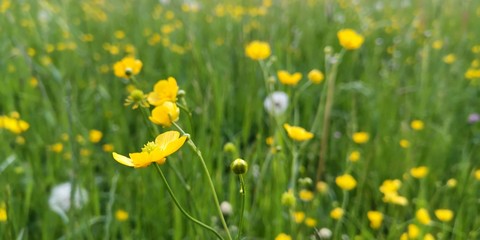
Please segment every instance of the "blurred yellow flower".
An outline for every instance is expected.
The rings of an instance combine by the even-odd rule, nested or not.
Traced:
[[[296,203],[296,199],[294,193],[292,189],[287,190],[289,191],[283,193],[281,197],[281,201],[282,205],[289,207],[294,207]]]
[[[355,188],[357,184],[357,182],[352,176],[348,174],[343,174],[345,175],[338,176],[335,181],[338,187],[342,188],[341,189],[349,191]]]
[[[432,234],[428,233],[426,235],[425,233],[423,240],[435,240],[435,238]]]
[[[168,79],[166,80],[160,80],[155,84],[153,92],[151,92],[148,96],[148,102],[154,106],[158,106],[162,104],[162,103],[166,101],[175,102],[177,101],[177,95],[179,88],[177,84],[176,79],[172,77],[168,77]]]
[[[156,137],[155,142],[149,142],[143,147],[141,152],[137,153],[129,153],[130,158],[116,153],[117,152],[112,153],[114,159],[120,163],[127,166],[137,168],[146,167],[155,162],[159,164],[163,164],[168,156],[172,154],[182,147],[187,138],[187,136],[180,137],[180,133],[176,131],[168,131],[161,134]]]
[[[366,132],[357,132],[353,134],[352,139],[355,143],[359,144],[363,144],[367,142],[368,142],[369,138],[369,134]]]
[[[89,138],[90,142],[94,143],[98,143],[102,138],[103,137],[103,133],[101,131],[94,129],[93,129],[89,131]]]
[[[454,214],[452,213],[454,212],[448,209],[438,209],[434,211],[435,215],[440,221],[444,222],[448,222],[452,220]]]
[[[313,138],[314,134],[307,131],[303,128],[296,126],[292,126],[286,123],[283,125],[288,135],[291,139],[298,141],[305,141]]]
[[[337,207],[333,209],[330,213],[330,217],[336,220],[338,220],[342,218],[344,214],[344,210],[341,208]]]
[[[411,144],[410,141],[409,141],[405,139],[401,139],[399,143],[402,148],[409,148]]]
[[[270,46],[267,42],[257,41],[252,41],[246,46],[245,51],[246,56],[254,60],[263,60],[267,58],[271,55],[271,51]]]
[[[443,62],[447,64],[451,64],[456,61],[456,56],[453,54],[449,54],[447,55],[442,58]]]
[[[449,188],[453,188],[457,186],[457,182],[458,183],[456,179],[452,178],[448,180],[446,184]],[[480,171],[479,173],[479,178],[480,176]]]
[[[408,235],[409,239],[416,239],[420,234],[420,230],[417,226],[413,224],[409,224],[408,227]]]
[[[153,109],[151,114],[152,114],[149,118],[153,123],[167,127],[171,126],[172,122],[174,122],[178,121],[179,117],[180,111],[176,104],[171,102],[167,101],[158,106]]]
[[[302,223],[304,221],[305,217],[305,213],[303,212],[294,212],[293,217],[295,222],[298,223]]]
[[[12,116],[14,117],[3,116],[5,115],[1,116],[0,117],[0,128],[4,128],[15,134],[19,134],[28,130],[30,126],[26,121],[19,119],[19,115],[18,117]]]
[[[292,237],[291,236],[284,233],[281,233],[275,237],[275,240],[292,240]]]
[[[6,222],[8,219],[7,210],[4,202],[3,202],[1,203],[0,204],[0,222]]]
[[[328,192],[329,188],[327,183],[322,181],[318,181],[320,182],[317,182],[316,187],[317,191],[323,194],[327,192]]]
[[[313,192],[312,192],[308,190],[303,189],[301,190],[300,190],[299,194],[299,198],[303,201],[307,201],[307,202],[312,200],[314,197],[314,196]]]
[[[361,155],[359,151],[352,151],[349,155],[348,160],[352,162],[356,162],[360,159]]]
[[[309,217],[305,219],[305,225],[309,226],[307,227],[312,227],[312,228],[316,226],[317,222],[315,219]]]
[[[480,169],[477,169],[474,173],[475,179],[480,181]]]
[[[296,72],[292,74],[284,70],[281,70],[277,72],[278,79],[282,84],[287,85],[297,85],[297,84],[302,78],[302,74],[298,72]]]
[[[413,120],[411,123],[411,128],[417,131],[423,130],[424,128],[424,122],[420,120]]]
[[[383,182],[379,189],[384,195],[383,200],[384,202],[388,203],[392,203],[398,205],[405,206],[408,204],[408,200],[405,197],[398,195],[398,191],[401,186],[401,181],[397,179],[392,180],[388,179]]]
[[[437,49],[437,50],[442,48],[443,46],[443,42],[440,40],[436,40],[432,43],[432,47],[435,49]]]
[[[309,81],[310,81],[315,84],[320,84],[324,79],[324,75],[321,71],[317,69],[313,69],[308,73],[308,77]]]
[[[106,152],[111,152],[115,149],[114,148],[113,144],[104,144],[102,147],[103,151]]]
[[[50,146],[50,150],[56,153],[59,153],[63,151],[63,144],[59,142],[57,143],[56,143]]]
[[[361,47],[364,41],[364,37],[352,29],[343,29],[337,32],[337,36],[342,47],[348,50],[353,50],[357,49]]]
[[[115,218],[119,221],[121,222],[124,221],[128,220],[129,216],[128,212],[127,212],[124,210],[120,209],[115,212]]]
[[[428,167],[424,166],[420,166],[415,168],[410,169],[410,174],[415,178],[419,179],[423,178],[427,175],[429,171]]]
[[[122,78],[127,78],[133,75],[137,75],[140,71],[143,65],[141,61],[132,57],[126,57],[121,60],[115,63],[113,67],[115,76]]]
[[[380,228],[382,224],[383,219],[383,215],[381,212],[377,211],[368,211],[367,214],[368,220],[369,218],[371,228],[376,229]]]
[[[431,219],[429,213],[427,212],[429,211],[424,208],[421,208],[416,211],[416,218],[421,224],[425,225],[429,225],[431,223]]]

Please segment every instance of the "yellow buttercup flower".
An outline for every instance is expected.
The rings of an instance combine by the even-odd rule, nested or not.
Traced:
[[[368,218],[370,222],[370,226],[374,229],[379,229],[382,224],[383,219],[383,215],[381,212],[377,211],[368,211],[367,214],[367,218]]]
[[[180,112],[179,108],[177,107],[175,103],[169,102],[164,102],[159,106],[158,106],[153,109],[151,114],[152,114],[149,118],[153,123],[167,127],[171,126],[172,122],[174,122],[178,121]]]
[[[411,128],[417,131],[423,130],[424,128],[424,122],[420,120],[413,120],[411,123]]]
[[[429,213],[427,212],[429,211],[424,208],[421,208],[416,211],[416,218],[421,224],[428,225],[431,223],[431,219]]]
[[[399,143],[402,148],[409,148],[411,144],[409,143],[411,142],[405,139],[401,139]]]
[[[352,176],[348,174],[343,174],[345,175],[338,176],[335,181],[337,185],[338,186],[342,189],[347,191],[351,190],[355,188],[357,184],[357,182]]]
[[[114,148],[114,145],[112,144],[106,143],[108,144],[104,144],[102,147],[103,151],[106,152],[113,152]]]
[[[340,44],[342,47],[348,50],[353,50],[357,49],[361,47],[364,41],[364,37],[355,31],[351,29],[341,29],[337,34]]]
[[[401,181],[397,179],[393,180],[385,180],[382,184],[379,189],[384,195],[383,200],[384,202],[391,203],[398,205],[405,206],[408,204],[408,199],[402,196],[398,195],[398,191],[401,186]]]
[[[314,196],[313,192],[312,192],[304,189],[299,192],[299,198],[303,201],[307,201],[305,202],[311,201],[314,197]]]
[[[295,222],[298,223],[302,223],[304,221],[305,217],[305,213],[303,212],[294,212],[293,217]]]
[[[324,75],[321,71],[317,69],[313,69],[308,73],[308,77],[309,81],[310,81],[315,84],[320,84],[324,79]]]
[[[368,142],[369,138],[369,134],[366,132],[357,132],[353,134],[352,139],[355,143],[359,144],[363,144],[367,142]]]
[[[447,55],[442,58],[443,62],[447,64],[451,64],[456,61],[456,57],[455,54],[449,54]]]
[[[449,188],[453,188],[457,186],[458,181],[456,179],[452,178],[448,180],[446,184]],[[479,178],[480,176],[480,170],[479,172]]]
[[[413,224],[409,224],[408,227],[408,235],[409,239],[416,239],[420,234],[420,230],[417,226]]]
[[[19,119],[19,116],[17,117],[0,116],[0,128],[4,128],[15,134],[19,134],[28,130],[30,126],[26,121]]]
[[[480,169],[477,169],[474,173],[475,179],[480,181]]]
[[[155,84],[153,92],[151,92],[148,96],[148,102],[153,105],[157,106],[161,105],[164,101],[176,102],[177,98],[177,95],[179,88],[177,84],[176,79],[172,77],[168,77],[168,79],[166,80],[161,80],[159,81]]]
[[[356,162],[360,159],[361,155],[359,151],[352,151],[348,157],[348,160],[352,162]]]
[[[317,191],[323,194],[327,193],[329,189],[328,185],[327,183],[323,181],[319,181],[318,183],[317,181],[316,187]]]
[[[93,129],[89,131],[89,138],[90,142],[94,143],[98,143],[101,139],[103,135],[104,134],[100,131],[95,129]]]
[[[306,226],[307,225],[308,227],[312,227],[312,228],[316,226],[317,222],[315,219],[309,217],[307,218],[306,218],[304,222]]]
[[[270,46],[267,42],[257,41],[253,41],[247,45],[245,49],[245,55],[250,58],[254,60],[263,60],[267,58],[271,55],[271,51]]]
[[[5,203],[2,202],[0,205],[0,222],[6,222],[8,219],[7,210],[5,206]]]
[[[427,175],[429,170],[428,167],[424,166],[420,166],[415,168],[410,169],[410,174],[415,178],[419,179],[423,178]]]
[[[435,215],[440,221],[444,222],[448,222],[452,220],[454,214],[452,213],[454,212],[448,209],[438,209],[434,211]]]
[[[117,152],[112,153],[114,159],[120,163],[127,166],[137,168],[146,167],[154,162],[161,164],[163,164],[168,156],[172,154],[182,147],[187,138],[187,136],[180,137],[180,133],[176,131],[168,131],[161,134],[156,137],[155,142],[149,142],[143,147],[141,152],[137,153],[129,153],[130,158],[116,153]]]
[[[291,236],[284,233],[281,233],[275,237],[275,240],[292,240],[292,237]]]
[[[423,240],[435,240],[435,238],[432,234],[428,233],[426,235],[425,233]]]
[[[313,138],[314,134],[307,131],[303,128],[296,126],[292,126],[288,124],[285,124],[283,125],[288,135],[291,139],[298,141],[305,141]]]
[[[126,57],[121,60],[115,63],[113,67],[115,76],[122,78],[127,78],[133,75],[137,75],[140,71],[143,65],[141,61],[132,57]]]
[[[296,85],[302,78],[302,74],[298,72],[296,72],[292,74],[286,71],[282,70],[281,70],[277,72],[278,79],[282,84],[287,85]]]
[[[124,210],[120,209],[115,212],[115,218],[119,221],[121,222],[124,221],[128,220],[129,216],[128,212],[127,212]]]
[[[336,220],[338,220],[342,218],[344,214],[344,210],[342,208],[336,207],[338,208],[334,208],[330,213],[330,217]]]

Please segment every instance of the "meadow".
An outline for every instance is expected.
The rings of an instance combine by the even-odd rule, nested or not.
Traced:
[[[448,0],[249,0],[239,1],[199,0],[195,1],[71,0],[0,0],[0,231],[0,239],[271,239],[279,240],[306,239],[480,239],[480,100],[480,2]]]

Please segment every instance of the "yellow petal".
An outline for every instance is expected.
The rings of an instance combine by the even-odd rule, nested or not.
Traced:
[[[157,93],[153,92],[151,92],[148,96],[148,98],[147,99],[150,104],[156,106],[160,105],[162,102],[160,97]]]
[[[180,134],[178,131],[168,131],[166,132],[161,134],[157,136],[155,142],[160,148],[163,151],[169,143],[179,138]]]
[[[163,156],[168,156],[171,154],[172,154],[182,147],[187,138],[187,136],[182,136],[176,140],[169,143],[166,147],[163,153],[165,155]]]
[[[139,168],[146,167],[152,163],[148,153],[144,152],[139,152],[141,153],[130,153],[130,158],[132,159],[133,165],[135,168]]]
[[[118,154],[115,152],[112,153],[114,159],[118,162],[122,164],[127,166],[132,167],[134,166],[132,159],[129,158],[125,156]]]

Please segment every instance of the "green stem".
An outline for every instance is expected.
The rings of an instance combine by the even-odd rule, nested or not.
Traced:
[[[291,189],[295,190],[295,186],[296,186],[295,182],[298,170],[298,154],[296,146],[292,146],[292,160],[291,173],[290,184],[290,189]]]
[[[240,192],[242,196],[241,204],[240,215],[239,219],[237,240],[241,239],[240,238],[243,224],[244,208],[245,210],[246,194],[245,183],[242,175],[239,175],[239,178],[241,187]]]
[[[166,178],[158,164],[159,163],[154,163],[155,167],[156,167],[157,171],[161,177],[166,186],[169,193],[175,204],[185,216],[195,223],[208,230],[215,234],[218,238],[223,240],[222,236],[214,229],[191,216],[183,209],[174,194],[168,183]]]
[[[197,155],[200,160],[201,163],[204,171],[207,177],[212,193],[214,197],[215,204],[223,226],[227,234],[229,240],[232,240],[232,238],[225,220],[222,212],[220,206],[219,202],[212,179],[209,172],[204,159],[201,153],[201,152],[195,144],[191,139],[189,136],[188,140],[188,144]],[[174,122],[171,123],[184,135],[186,135],[185,131],[177,124]]]
[[[344,196],[341,208],[342,209],[344,213],[341,218],[337,221],[334,232],[334,238],[338,238],[339,230],[345,216],[344,216],[346,212],[345,210],[348,203],[349,198],[349,194],[347,190],[343,190]]]

